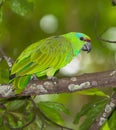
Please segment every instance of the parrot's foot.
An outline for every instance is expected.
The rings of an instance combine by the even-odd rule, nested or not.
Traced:
[[[58,78],[54,76],[48,76],[47,79],[50,80],[56,80]]]
[[[37,76],[36,75],[32,75],[31,78],[31,80],[38,80]]]

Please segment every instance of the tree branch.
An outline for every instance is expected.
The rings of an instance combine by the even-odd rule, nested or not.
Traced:
[[[40,95],[49,94],[70,93],[74,92],[91,88],[111,87],[115,87],[116,89],[116,70],[111,70],[109,71],[101,72],[85,74],[75,77],[62,78],[53,80],[31,80],[25,89],[21,94],[17,95],[13,92],[12,87],[12,85],[4,85],[6,84],[0,85],[0,98],[10,98],[19,96],[23,96]]]
[[[116,107],[116,91],[112,96],[110,100],[106,105],[103,111],[96,119],[93,123],[90,129],[88,130],[100,130],[101,127],[105,122],[111,114],[112,112]]]
[[[2,61],[2,59],[4,59],[8,65],[9,69],[10,71],[14,62],[13,59],[7,56],[6,55],[4,51],[3,51],[1,47],[0,48],[0,53],[2,56],[0,61]]]

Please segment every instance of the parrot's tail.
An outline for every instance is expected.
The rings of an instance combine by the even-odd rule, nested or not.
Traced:
[[[13,85],[13,89],[17,95],[18,94],[21,93],[25,88],[29,82],[31,78],[32,75],[23,76],[17,77],[15,75],[11,75],[11,77],[9,78],[11,78],[9,82],[9,83]]]

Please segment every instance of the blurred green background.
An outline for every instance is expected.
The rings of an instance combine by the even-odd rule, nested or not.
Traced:
[[[69,32],[82,32],[90,36],[92,41],[92,51],[88,54],[82,53],[79,62],[79,66],[76,74],[95,72],[107,70],[111,70],[116,68],[116,44],[107,43],[99,41],[95,36],[103,33],[102,37],[105,39],[114,40],[116,41],[116,6],[112,6],[111,0],[95,0],[97,1],[91,0],[50,0],[3,0],[3,4],[1,4],[0,11],[0,45],[8,56],[12,57],[15,60],[22,51],[29,45],[41,39],[54,35],[58,35],[63,34]],[[75,113],[80,110],[83,104],[91,100],[91,97],[77,95],[76,92],[72,94],[65,94],[46,96],[40,96],[36,98],[43,101],[50,100],[57,101],[66,105],[73,112],[71,117],[66,119],[70,126],[70,121]],[[5,83],[8,77],[8,69],[4,62],[0,67],[0,82]],[[2,3],[2,0],[0,0],[0,3]]]

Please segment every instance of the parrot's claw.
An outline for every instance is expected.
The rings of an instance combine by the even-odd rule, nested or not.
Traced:
[[[54,76],[48,76],[47,79],[50,80],[56,80],[58,78]]]
[[[38,80],[37,76],[36,75],[32,75],[31,78],[31,80]]]

